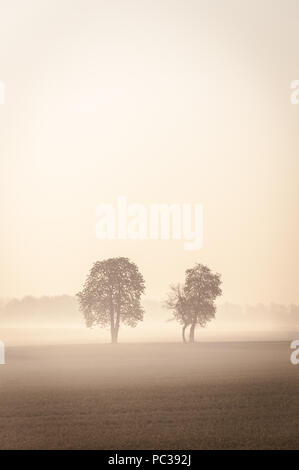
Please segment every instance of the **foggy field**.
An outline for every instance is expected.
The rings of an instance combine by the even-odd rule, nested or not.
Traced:
[[[6,366],[0,366],[0,449],[219,449],[236,448],[299,449],[299,366],[291,366],[289,343],[279,342],[247,343],[203,343],[188,345],[170,343],[166,344],[72,345],[12,347],[6,349]]]

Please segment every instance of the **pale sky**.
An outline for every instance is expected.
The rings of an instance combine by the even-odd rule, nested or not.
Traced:
[[[127,256],[137,263],[146,280],[148,297],[162,299],[170,283],[182,280],[185,269],[202,261],[223,275],[223,300],[244,303],[268,302],[299,303],[298,216],[299,189],[298,180],[299,168],[298,147],[299,105],[290,105],[290,83],[299,77],[298,53],[299,35],[299,0],[105,0],[0,0],[0,80],[6,84],[5,104],[0,106],[0,213],[1,217],[0,250],[0,296],[73,294],[79,290],[93,261],[115,256]],[[181,241],[99,241],[95,235],[95,209],[100,202],[114,202],[119,195],[125,195],[129,202],[149,203],[202,203],[204,207],[204,245],[200,251],[184,251]]]

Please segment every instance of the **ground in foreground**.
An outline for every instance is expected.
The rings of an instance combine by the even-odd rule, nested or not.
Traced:
[[[232,449],[299,449],[299,366],[291,366],[289,343],[253,343],[207,343],[191,345],[175,344],[140,344],[16,347],[7,349],[7,364],[0,367],[0,449]]]

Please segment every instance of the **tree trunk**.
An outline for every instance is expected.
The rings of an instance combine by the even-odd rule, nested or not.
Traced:
[[[114,341],[115,333],[114,326],[112,322],[110,328],[111,339],[111,343],[112,343],[116,342]]]
[[[192,323],[190,330],[189,341],[190,343],[194,343],[195,341],[195,331],[196,323]]]
[[[117,335],[118,337],[116,329],[114,328],[111,333],[111,342],[112,344],[116,344],[117,342]]]
[[[117,320],[114,325],[111,325],[111,342],[112,344],[116,344],[118,341],[119,326],[119,322]]]
[[[120,324],[120,312],[118,312],[116,318],[114,322],[114,314],[111,318],[111,342],[112,344],[116,344],[118,341],[118,336]]]
[[[115,342],[115,329],[114,312],[114,308],[112,300],[111,299],[110,314],[110,325],[111,343],[114,344]]]
[[[120,313],[118,310],[116,321],[114,327],[114,343],[117,343],[118,341],[118,336],[120,324]]]
[[[113,342],[112,340],[113,344],[117,344],[118,343],[118,339],[119,327],[117,326],[115,326],[114,333]]]
[[[115,343],[115,328],[114,319],[114,315],[112,312],[110,315],[110,326],[111,342],[112,344]]]
[[[185,331],[187,327],[187,324],[185,324],[182,329],[182,338],[184,343],[187,343],[185,335]]]

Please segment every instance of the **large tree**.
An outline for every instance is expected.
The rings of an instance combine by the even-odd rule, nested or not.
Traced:
[[[87,327],[91,327],[95,325],[100,325],[105,327],[109,326],[111,334],[111,343],[117,343],[119,331],[121,322],[134,328],[139,321],[143,320],[144,311],[140,303],[141,296],[145,290],[144,280],[136,265],[127,258],[119,257],[96,262],[92,267],[86,281],[82,291],[77,294],[79,301],[80,307],[85,317]]]
[[[173,316],[182,326],[183,341],[186,342],[185,335],[186,328],[190,326],[189,338],[189,342],[193,343],[195,339],[195,329],[197,325],[204,327],[215,317],[216,307],[215,302],[216,298],[222,294],[220,286],[221,282],[220,274],[214,274],[207,266],[200,264],[196,264],[193,268],[186,271],[185,283],[182,286],[178,285],[171,287],[171,291],[166,302],[166,307],[172,311]]]

